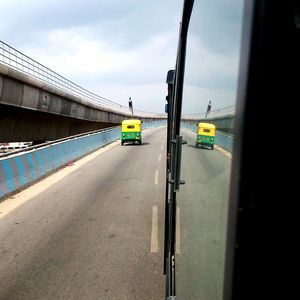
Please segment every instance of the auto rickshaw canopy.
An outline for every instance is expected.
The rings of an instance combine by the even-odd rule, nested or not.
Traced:
[[[216,126],[214,124],[201,122],[198,125],[198,135],[215,136],[215,132]]]
[[[141,130],[141,121],[137,119],[130,119],[126,120],[123,120],[122,123],[122,132],[140,132]]]

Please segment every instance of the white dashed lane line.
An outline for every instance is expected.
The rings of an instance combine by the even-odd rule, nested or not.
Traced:
[[[157,253],[158,251],[158,208],[157,206],[153,206],[152,209],[152,222],[151,239],[151,253]]]
[[[176,211],[176,254],[180,254],[181,253],[180,246],[180,207],[177,206]]]
[[[158,179],[159,171],[157,170],[155,171],[155,175],[154,184],[157,185],[158,183]]]

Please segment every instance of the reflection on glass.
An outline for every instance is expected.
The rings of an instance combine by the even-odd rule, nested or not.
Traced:
[[[238,71],[240,37],[242,18],[242,1],[225,0],[219,1],[204,0],[195,2],[190,25],[187,48],[184,92],[183,103],[183,114],[181,124],[181,134],[188,144],[183,147],[181,177],[185,182],[177,196],[177,230],[176,253],[176,292],[179,299],[222,300],[223,277],[225,253],[226,224],[231,162],[231,155],[233,136],[234,116]]]

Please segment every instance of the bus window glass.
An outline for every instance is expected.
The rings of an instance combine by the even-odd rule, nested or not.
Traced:
[[[187,45],[181,126],[181,134],[187,142],[182,151],[181,178],[186,183],[181,186],[177,198],[176,243],[176,295],[181,299],[221,300],[222,296],[228,201],[231,165],[234,122],[241,34],[243,2],[238,0],[222,0],[218,1],[204,0],[195,2],[189,29]],[[202,121],[204,130],[198,130],[198,125]]]

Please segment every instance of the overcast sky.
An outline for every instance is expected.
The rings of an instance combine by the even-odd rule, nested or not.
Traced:
[[[155,112],[163,112],[167,88],[165,83],[167,71],[175,66],[179,27],[182,11],[183,0],[15,0],[0,0],[0,39],[81,86],[104,97],[124,105],[128,105],[128,97],[132,97],[135,108]],[[208,101],[212,100],[214,109],[234,104],[235,98],[239,51],[242,9],[242,0],[195,0],[195,7],[192,18],[188,50],[184,112],[191,113],[205,111]]]

